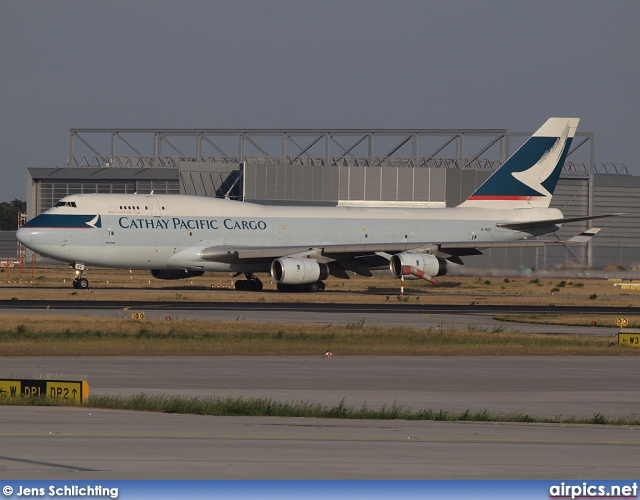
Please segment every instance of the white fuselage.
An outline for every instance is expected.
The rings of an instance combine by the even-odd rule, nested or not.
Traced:
[[[67,196],[56,206],[28,222],[17,234],[19,240],[39,254],[62,261],[109,267],[147,269],[201,269],[207,271],[245,271],[242,265],[204,261],[199,257],[202,249],[220,246],[277,247],[322,247],[329,245],[430,242],[476,242],[513,241],[544,233],[525,232],[498,227],[497,222],[557,219],[563,216],[559,210],[546,208],[530,209],[441,208],[369,208],[266,206],[227,200],[175,195],[143,195],[92,194]]]

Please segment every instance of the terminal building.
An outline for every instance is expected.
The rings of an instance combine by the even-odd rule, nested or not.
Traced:
[[[69,136],[69,153],[66,165],[27,170],[27,214],[29,219],[48,209],[64,196],[81,193],[135,193],[180,194],[226,198],[265,204],[295,205],[433,207],[455,206],[463,201],[529,137],[531,133],[513,133],[505,129],[340,129],[336,130],[292,129],[71,129]],[[534,270],[604,268],[634,269],[640,259],[640,237],[631,229],[640,223],[640,177],[630,175],[623,164],[597,164],[594,160],[594,133],[577,132],[553,198],[552,206],[561,209],[567,217],[623,212],[629,215],[566,225],[555,235],[561,240],[594,226],[603,228],[588,245],[486,250],[485,255],[464,258],[466,266],[485,269]]]

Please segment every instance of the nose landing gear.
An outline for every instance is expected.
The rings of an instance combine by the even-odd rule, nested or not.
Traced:
[[[72,284],[75,289],[87,289],[89,286],[89,281],[83,276],[76,276],[73,280]]]
[[[78,289],[88,289],[89,285],[89,282],[84,273],[85,268],[84,264],[76,263],[72,265],[76,271],[76,275],[72,282],[73,288]]]

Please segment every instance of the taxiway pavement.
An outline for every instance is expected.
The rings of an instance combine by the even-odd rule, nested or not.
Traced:
[[[8,479],[478,479],[581,479],[627,479],[635,476],[640,465],[640,429],[626,426],[547,424],[498,424],[486,422],[385,421],[240,417],[217,417],[71,408],[23,407],[0,406],[0,473]],[[262,397],[277,400],[306,401],[330,405],[366,406],[398,405],[454,411],[474,410],[542,416],[569,415],[590,417],[638,414],[640,374],[634,357],[343,357],[336,353],[332,358],[316,357],[23,357],[2,359],[2,373],[78,373],[87,375],[91,394],[128,395],[142,393],[193,396]]]

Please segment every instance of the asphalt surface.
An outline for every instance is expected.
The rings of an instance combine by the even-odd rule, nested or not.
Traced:
[[[0,474],[3,479],[62,479],[88,481],[127,479],[408,479],[626,479],[637,477],[640,440],[638,431],[618,427],[475,423],[468,422],[350,421],[319,419],[244,417],[214,417],[101,410],[2,407],[3,430],[0,434]]]
[[[464,330],[480,329],[525,333],[578,334],[614,337],[619,330],[613,326],[582,327],[543,325],[504,322],[493,319],[497,315],[520,314],[571,314],[585,316],[603,314],[626,316],[640,313],[640,308],[619,307],[537,306],[463,305],[434,305],[415,302],[409,303],[357,304],[234,302],[198,302],[176,301],[166,302],[144,301],[64,301],[21,300],[17,301],[0,301],[0,312],[11,313],[54,314],[94,316],[131,317],[132,312],[144,312],[147,319],[250,321],[262,321],[276,323],[341,324],[362,323],[366,325],[400,326],[416,328],[454,328]]]
[[[217,417],[74,408],[21,407],[0,406],[0,476],[9,479],[557,479],[626,479],[636,476],[640,463],[640,428],[596,425],[536,424],[497,424],[489,422],[379,421],[245,417]],[[325,405],[379,408],[396,404],[413,410],[482,411],[549,417],[571,415],[579,417],[637,415],[640,404],[640,371],[635,357],[342,357],[337,351],[332,358],[316,357],[35,357],[1,358],[0,371],[3,375],[81,374],[87,377],[92,395],[179,395],[187,397],[238,397],[311,402]],[[494,315],[543,313],[632,315],[640,313],[640,309],[589,307],[447,306],[391,301],[378,305],[277,303],[108,301],[0,301],[0,313],[21,313],[127,317],[133,312],[144,312],[147,319],[190,319],[345,324],[354,322],[415,327],[440,327],[501,329],[526,333],[574,333],[614,336],[618,329],[512,324],[493,320]]]
[[[379,421],[245,417],[216,417],[72,408],[18,407],[0,406],[0,476],[9,479],[566,479],[628,479],[636,476],[640,462],[640,429],[626,426],[546,424],[497,424],[489,422]],[[257,397],[289,401],[307,401],[321,404],[377,407],[394,405],[455,411],[474,410],[542,416],[569,415],[588,417],[638,414],[640,375],[635,357],[342,357],[335,353],[333,357],[119,357],[26,357],[2,359],[2,372],[16,374],[78,373],[86,376],[93,395],[161,394],[206,397],[210,396]]]
[[[621,305],[612,307],[594,306],[538,306],[516,305],[451,305],[429,304],[417,302],[393,302],[378,304],[324,303],[229,302],[151,301],[133,301],[129,300],[111,301],[94,300],[88,301],[53,300],[2,300],[0,304],[0,310],[15,309],[87,310],[118,310],[126,308],[135,308],[159,311],[170,309],[181,311],[217,311],[221,310],[246,311],[325,312],[371,313],[418,314],[426,313],[449,314],[585,314],[622,314],[633,315],[640,314],[640,308]]]

